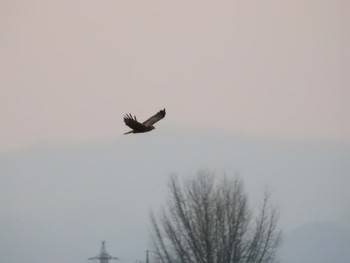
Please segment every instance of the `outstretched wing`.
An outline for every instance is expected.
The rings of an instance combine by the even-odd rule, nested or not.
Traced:
[[[147,127],[151,126],[157,122],[165,117],[166,113],[165,109],[161,110],[156,114],[148,119],[144,122],[142,124]]]
[[[131,114],[128,114],[124,116],[124,121],[126,125],[135,131],[144,131],[146,129],[145,125],[142,124],[137,121],[136,116],[133,117]]]

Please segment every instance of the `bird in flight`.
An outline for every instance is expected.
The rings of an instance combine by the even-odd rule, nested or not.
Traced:
[[[166,113],[165,109],[163,109],[142,123],[138,122],[135,115],[134,117],[130,114],[126,114],[124,117],[124,123],[133,130],[130,131],[123,134],[137,133],[141,133],[148,132],[154,129],[155,129],[154,124],[165,117]]]

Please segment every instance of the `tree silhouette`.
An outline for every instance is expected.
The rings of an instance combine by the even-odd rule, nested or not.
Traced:
[[[278,215],[276,210],[271,208],[269,204],[269,194],[265,194],[260,208],[254,213],[248,208],[247,195],[244,190],[241,178],[229,179],[225,177],[217,177],[209,171],[199,171],[197,175],[180,183],[176,176],[171,177],[169,184],[170,196],[167,204],[158,217],[151,213],[152,229],[153,252],[152,262],[175,263],[266,263],[275,261],[275,253],[277,249],[280,237],[280,232],[277,227]]]

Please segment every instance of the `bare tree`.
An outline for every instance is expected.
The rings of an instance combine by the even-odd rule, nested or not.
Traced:
[[[277,225],[278,218],[276,210],[270,208],[268,193],[264,196],[261,206],[255,214],[248,207],[247,198],[241,178],[229,179],[223,176],[220,180],[208,171],[200,171],[196,176],[180,183],[177,177],[173,176],[169,183],[170,197],[167,205],[158,217],[151,213],[153,250],[152,262],[171,263],[265,263],[275,262],[275,255],[280,235]]]

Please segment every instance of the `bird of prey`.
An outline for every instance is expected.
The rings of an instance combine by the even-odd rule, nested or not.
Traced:
[[[166,113],[165,109],[163,109],[142,123],[138,122],[135,115],[134,117],[130,114],[126,114],[124,117],[124,121],[126,125],[132,129],[133,130],[125,133],[123,134],[137,133],[141,133],[148,132],[156,128],[152,125],[154,124],[165,117]]]

